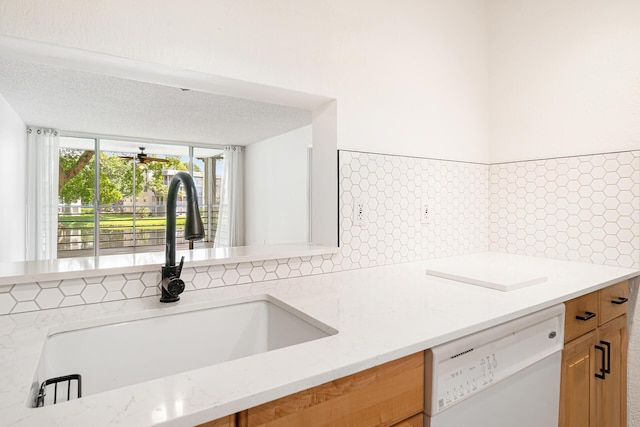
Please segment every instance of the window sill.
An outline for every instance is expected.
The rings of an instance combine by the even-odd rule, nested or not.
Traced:
[[[20,262],[0,263],[0,286],[45,281],[101,276],[106,275],[158,271],[165,261],[165,252],[148,252],[142,253],[72,258],[49,260]],[[338,252],[339,248],[312,244],[303,243],[299,244],[291,244],[200,249],[176,251],[176,260],[185,255],[185,267],[193,267],[261,261],[297,257],[308,257],[322,255],[331,255]]]

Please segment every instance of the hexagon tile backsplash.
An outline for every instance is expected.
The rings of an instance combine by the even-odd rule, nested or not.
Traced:
[[[186,267],[183,272],[187,291],[391,264],[488,250],[640,268],[640,151],[529,161],[490,165],[345,151],[339,151],[339,208],[341,249],[338,254],[190,268]],[[52,308],[158,295],[159,270],[151,273],[124,274],[5,286],[0,286],[0,315]]]
[[[0,314],[17,313],[51,308],[71,306],[159,295],[160,267],[154,272],[120,274],[14,285],[0,286]],[[336,269],[331,255],[308,257],[297,257],[284,259],[197,267],[184,267],[181,277],[185,282],[185,291],[249,283],[253,282],[327,273]]]
[[[563,259],[634,268],[640,268],[640,151],[624,152],[490,165],[490,250],[551,258]]]
[[[341,252],[337,255],[341,258],[340,266],[344,269],[359,268],[411,261],[488,250],[488,217],[489,207],[488,188],[489,170],[488,165],[449,161],[344,151],[340,151],[340,184],[339,207]],[[359,205],[362,219],[353,214]],[[421,213],[425,207],[428,212],[425,219]]]

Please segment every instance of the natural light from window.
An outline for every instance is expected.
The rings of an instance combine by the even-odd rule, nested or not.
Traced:
[[[192,147],[186,145],[113,139],[64,136],[60,138],[60,150],[57,258],[141,252],[164,251],[165,233],[166,195],[170,181],[178,171],[187,171],[193,176],[197,189],[200,209],[206,232],[205,240],[195,243],[196,247],[213,247],[219,208],[223,166],[223,149]],[[184,199],[180,193],[177,203],[178,234],[177,239],[179,249],[185,249],[190,246],[181,236],[184,219]]]

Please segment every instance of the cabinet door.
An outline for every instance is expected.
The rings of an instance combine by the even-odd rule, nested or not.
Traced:
[[[607,372],[604,379],[596,379],[596,394],[599,404],[597,416],[597,427],[626,427],[626,404],[627,398],[626,394],[627,362],[627,318],[623,315],[599,327],[599,344],[604,350],[604,361]],[[596,361],[596,372],[600,372],[601,360]]]
[[[595,424],[596,414],[596,405],[594,367],[596,331],[592,331],[566,344],[562,356],[562,374],[560,398],[559,427],[601,427]]]

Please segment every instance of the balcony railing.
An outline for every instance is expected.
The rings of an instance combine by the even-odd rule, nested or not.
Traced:
[[[164,206],[136,206],[136,212],[134,217],[131,206],[123,206],[102,208],[100,212],[97,237],[100,245],[96,245],[96,233],[94,208],[90,206],[77,206],[61,205],[59,209],[58,224],[58,258],[63,258],[95,255],[95,248],[98,246],[98,255],[121,253],[164,251],[165,247],[166,220]],[[211,247],[214,241],[219,209],[219,205],[214,205],[211,210],[211,218],[208,217],[209,206],[201,206],[201,215],[207,234],[203,242],[195,242],[196,247]],[[179,249],[188,248],[188,242],[184,240],[182,227],[185,220],[184,210],[178,205],[177,216],[177,237],[176,241]],[[207,232],[211,228],[211,235]]]

